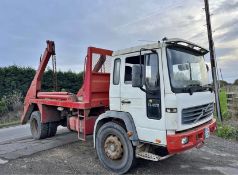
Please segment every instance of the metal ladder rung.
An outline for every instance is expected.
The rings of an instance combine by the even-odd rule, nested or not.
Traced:
[[[79,140],[86,141],[86,131],[85,133],[86,127],[85,128],[86,123],[86,119],[85,116],[79,115],[78,114],[79,121],[78,125],[79,123],[78,138]]]

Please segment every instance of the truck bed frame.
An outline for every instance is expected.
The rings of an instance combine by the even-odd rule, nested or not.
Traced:
[[[47,40],[47,46],[43,55],[39,66],[25,98],[24,105],[24,111],[21,117],[21,123],[24,124],[29,120],[33,111],[40,111],[42,123],[55,122],[59,122],[63,120],[67,119],[67,125],[70,130],[78,131],[78,139],[85,140],[87,134],[92,134],[95,121],[98,115],[106,111],[109,107],[109,93],[110,77],[110,73],[106,73],[102,71],[103,66],[108,56],[112,56],[112,51],[104,49],[92,47],[89,47],[87,51],[87,55],[85,59],[84,81],[82,86],[76,95],[70,92],[42,92],[41,87],[41,82],[43,75],[45,69],[48,63],[50,58],[55,55],[55,46],[54,42]],[[93,67],[92,61],[94,53],[100,55],[99,59]],[[65,114],[61,111],[67,112],[67,115],[62,115]]]

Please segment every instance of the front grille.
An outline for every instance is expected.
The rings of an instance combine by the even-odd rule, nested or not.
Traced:
[[[214,108],[214,107],[213,103],[209,103],[209,104],[202,105],[188,108],[182,110],[182,124],[191,124],[196,123],[211,116],[213,112]]]

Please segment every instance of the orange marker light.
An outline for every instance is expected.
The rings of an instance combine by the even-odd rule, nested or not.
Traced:
[[[128,137],[130,137],[134,134],[133,133],[132,131],[128,131],[127,133]]]
[[[157,143],[161,143],[161,140],[160,139],[156,139],[155,142]]]

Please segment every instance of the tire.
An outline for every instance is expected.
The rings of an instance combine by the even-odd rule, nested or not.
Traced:
[[[56,135],[58,124],[57,122],[50,122],[49,124],[48,137],[52,137]]]
[[[109,122],[105,124],[98,130],[96,137],[96,151],[100,161],[102,164],[106,169],[118,174],[123,174],[129,171],[135,164],[136,159],[135,156],[135,150],[132,144],[127,135],[126,131],[119,125],[113,122]],[[111,150],[111,148],[112,144],[113,146]],[[122,149],[122,154],[121,152]]]
[[[31,132],[33,139],[37,140],[47,138],[48,136],[49,125],[50,124],[46,123],[45,124],[41,122],[41,115],[39,111],[36,111],[31,114],[30,122],[30,126]]]

